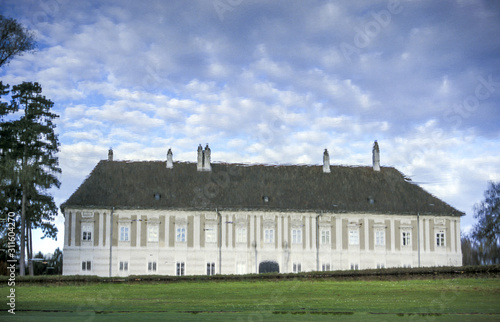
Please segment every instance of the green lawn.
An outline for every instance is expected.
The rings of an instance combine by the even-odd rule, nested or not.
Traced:
[[[7,313],[8,306],[4,303],[0,313],[0,320],[4,321],[9,319],[26,321],[55,320],[89,321],[96,320],[136,320],[141,319],[196,320],[234,320],[251,321],[274,320],[357,320],[361,319],[382,320],[394,319],[403,320],[413,319],[442,320],[500,320],[500,279],[462,279],[383,281],[357,281],[309,280],[263,281],[190,281],[156,284],[152,283],[68,285],[62,286],[46,286],[36,285],[16,287],[16,317]],[[5,300],[8,290],[7,285],[1,285],[0,294]]]

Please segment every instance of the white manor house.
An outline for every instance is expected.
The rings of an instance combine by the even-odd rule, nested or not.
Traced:
[[[90,175],[61,207],[65,217],[64,275],[122,276],[151,274],[166,275],[243,274],[274,271],[282,273],[393,267],[462,266],[460,231],[460,217],[464,214],[425,191],[392,167],[380,167],[378,142],[373,148],[373,166],[331,166],[327,150],[323,156],[323,166],[291,165],[259,165],[211,163],[210,148],[198,146],[198,162],[173,162],[172,151],[168,151],[166,161],[114,161],[111,149],[107,160],[100,161]]]

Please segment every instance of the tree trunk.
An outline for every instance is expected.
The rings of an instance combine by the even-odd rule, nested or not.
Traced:
[[[28,262],[29,272],[30,276],[34,276],[34,272],[33,255],[32,233],[32,231],[31,225],[28,221],[27,225],[28,231],[29,247],[28,258]]]
[[[22,196],[21,218],[21,225],[20,232],[21,230],[20,247],[20,255],[19,272],[20,276],[25,276],[25,251],[26,243],[25,245],[26,238],[25,233],[26,229],[25,229],[26,207],[26,189],[27,188],[23,187]]]

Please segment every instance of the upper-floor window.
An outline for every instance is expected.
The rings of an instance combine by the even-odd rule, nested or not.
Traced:
[[[302,243],[302,230],[300,229],[293,229],[292,232],[292,243],[294,244],[298,244]]]
[[[217,236],[216,232],[215,227],[211,227],[213,228],[207,228],[205,231],[205,241],[208,243],[215,243],[217,240]]]
[[[402,234],[402,245],[405,246],[410,246],[411,244],[411,233],[408,231],[403,231]]]
[[[444,231],[440,231],[436,233],[436,246],[439,247],[444,247],[445,245],[445,235]]]
[[[93,227],[93,223],[82,223],[82,240],[85,241],[92,241]]]
[[[359,231],[356,229],[353,229],[349,230],[349,245],[359,245]]]
[[[127,226],[121,226],[120,229],[120,241],[129,241],[129,227]]]
[[[159,225],[157,224],[149,224],[148,227],[147,238],[148,242],[158,242],[159,238]]]
[[[274,241],[274,229],[265,229],[264,232],[264,242],[267,243],[273,243]]]
[[[237,230],[237,236],[236,236],[238,244],[239,243],[246,243],[247,241],[247,231],[246,227],[238,227]]]
[[[385,231],[383,230],[377,230],[375,233],[375,245],[380,246],[386,245],[385,244]]]
[[[178,227],[176,230],[176,241],[179,242],[186,242],[186,227]]]
[[[321,244],[329,244],[330,242],[330,230],[322,230],[321,233]]]

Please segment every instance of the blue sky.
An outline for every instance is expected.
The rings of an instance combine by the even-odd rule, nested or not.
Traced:
[[[71,195],[112,146],[116,160],[164,160],[168,149],[172,148],[175,160],[195,161],[197,144],[210,143],[213,161],[284,164],[321,164],[323,149],[329,149],[332,164],[370,165],[372,141],[378,140],[381,151],[381,165],[395,167],[430,192],[467,214],[462,220],[462,230],[467,231],[474,222],[472,206],[483,199],[488,179],[500,182],[500,3],[493,1],[271,1],[232,0],[182,1],[133,1],[5,0],[0,7],[0,13],[18,20],[36,33],[39,47],[36,53],[17,57],[0,70],[0,79],[12,85],[27,81],[37,81],[42,85],[44,94],[54,102],[60,143],[61,189],[53,191],[58,206]],[[60,230],[58,241],[37,240],[33,248],[47,252],[62,245],[64,220],[61,214],[56,222]]]

